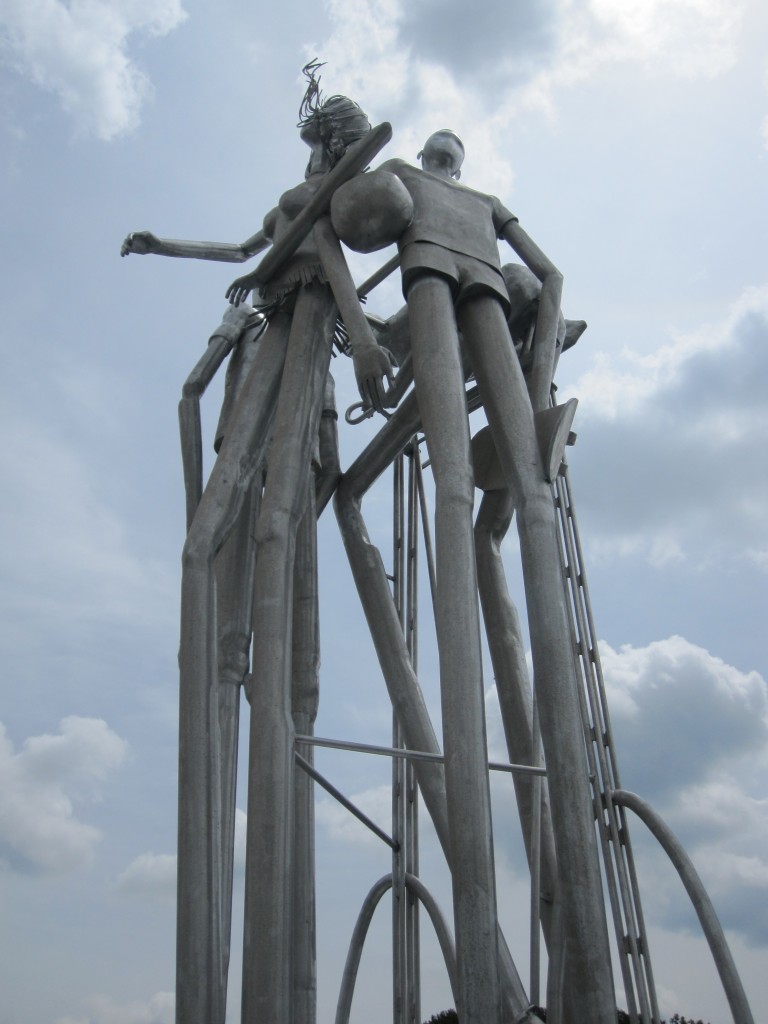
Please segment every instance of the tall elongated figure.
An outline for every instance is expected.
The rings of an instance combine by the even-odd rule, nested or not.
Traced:
[[[568,626],[552,499],[537,441],[534,414],[547,408],[556,352],[562,276],[520,226],[517,219],[497,199],[457,184],[465,148],[454,133],[445,129],[430,136],[420,154],[421,170],[401,160],[388,160],[377,171],[348,183],[335,197],[334,223],[345,242],[346,225],[381,216],[376,204],[407,193],[414,208],[411,223],[398,237],[403,287],[408,307],[416,394],[436,485],[437,618],[446,778],[462,1021],[499,1021],[496,909],[472,512],[474,493],[459,330],[478,385],[504,474],[515,496],[535,676],[548,771],[571,984],[579,1021],[602,1024],[615,1020],[615,1004],[578,697],[576,667]],[[505,322],[510,303],[499,265],[497,240],[503,237],[542,282],[529,393]],[[357,375],[362,396],[375,405],[383,383]]]
[[[222,843],[221,751],[217,667],[217,603],[214,561],[238,518],[271,439],[268,475],[256,528],[257,553],[253,602],[253,663],[251,701],[242,1019],[249,1024],[291,1021],[293,805],[294,726],[291,714],[293,591],[297,528],[306,508],[312,451],[317,437],[337,312],[335,292],[354,285],[339,279],[339,265],[325,266],[315,236],[330,225],[312,226],[326,208],[333,185],[362,169],[391,134],[387,125],[372,132],[364,112],[348,98],[336,95],[322,102],[314,67],[308,68],[310,83],[301,111],[301,136],[312,150],[304,181],[283,195],[258,232],[242,244],[162,240],[144,231],[127,236],[122,251],[240,262],[272,244],[273,248],[258,269],[232,283],[227,295],[236,305],[256,286],[271,318],[231,415],[220,451],[191,523],[184,548],[181,609],[177,976],[177,1019],[180,1024],[224,1024],[226,988]],[[355,360],[360,373],[389,372],[389,361],[359,326]]]

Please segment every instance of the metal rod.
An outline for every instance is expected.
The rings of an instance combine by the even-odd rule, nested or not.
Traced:
[[[397,847],[392,857],[392,950],[393,970],[392,974],[393,1024],[406,1024],[406,1012],[408,1001],[407,940],[405,874],[405,858],[407,842],[407,830],[404,799],[405,783],[405,763],[398,758],[391,761],[391,828]],[[392,494],[393,506],[392,540],[393,546],[393,595],[401,630],[407,635],[405,598],[406,588],[405,568],[406,562],[406,543],[404,523],[404,457],[401,452],[394,461]],[[403,745],[397,716],[393,708],[392,717],[392,746],[396,749]]]
[[[540,989],[541,885],[541,782],[539,778],[534,778],[531,783],[532,788],[531,845],[531,910],[530,933],[530,983],[529,994],[533,1005],[540,1005]],[[533,698],[532,721],[531,733],[532,737],[532,759],[538,764],[540,760],[540,746],[538,712],[538,704],[534,689]]]
[[[303,735],[296,735],[296,742],[337,749],[422,761],[443,763],[444,759],[443,755],[424,752],[336,740],[327,738]],[[517,764],[509,764],[497,762],[488,762],[488,770],[544,776],[546,772],[546,768]]]
[[[433,608],[436,600],[436,575],[434,554],[424,485],[423,470],[425,465],[421,459],[419,443],[414,443],[413,458],[416,469],[416,481],[418,492],[422,523],[422,528]]]
[[[418,671],[418,556],[419,524],[418,513],[419,499],[416,484],[416,469],[418,461],[417,439],[414,435],[408,467],[407,549],[406,566],[406,639],[414,671]],[[406,1014],[409,1024],[421,1024],[421,974],[419,901],[411,890],[406,894],[405,922],[406,926],[407,1007]],[[412,762],[403,761],[404,794],[405,860],[406,876],[418,876],[419,858],[418,789]]]
[[[296,764],[300,767],[323,788],[377,836],[394,850],[398,849],[399,845],[382,830],[315,769],[308,761],[295,751],[294,756]],[[306,741],[307,737],[301,737],[302,742]]]
[[[360,298],[364,298],[376,287],[392,273],[400,264],[400,255],[399,252],[392,257],[367,279],[357,288],[357,293]]]

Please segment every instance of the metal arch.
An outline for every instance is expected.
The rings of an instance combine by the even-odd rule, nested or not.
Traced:
[[[387,874],[377,881],[366,896],[358,916],[353,932],[342,977],[334,1024],[348,1024],[360,960],[370,924],[377,906],[384,894],[393,886],[393,874]],[[455,949],[449,928],[436,901],[423,883],[413,875],[405,874],[406,887],[419,898],[430,917],[441,949],[455,1002],[457,998],[457,983]]]
[[[617,789],[610,794],[615,803],[633,810],[655,836],[675,867],[687,891],[698,917],[711,951],[726,994],[735,1024],[754,1024],[754,1019],[724,933],[710,898],[691,860],[678,839],[661,817],[651,807],[647,802],[633,792]]]

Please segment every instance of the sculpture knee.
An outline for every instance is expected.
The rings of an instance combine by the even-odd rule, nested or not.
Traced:
[[[518,514],[520,526],[528,530],[538,527],[548,527],[554,523],[555,517],[552,494],[549,485],[542,481],[540,485],[519,497]]]
[[[197,570],[212,569],[214,552],[213,538],[210,532],[198,525],[194,521],[187,535],[182,552],[182,569],[184,573]]]
[[[472,470],[468,468],[461,470],[453,469],[449,472],[441,473],[435,473],[436,499],[436,509],[462,511],[471,515],[474,507],[475,488]]]
[[[264,504],[260,513],[255,532],[257,548],[260,557],[265,550],[286,546],[296,534],[300,518],[299,510],[291,505],[268,505]]]
[[[237,685],[243,682],[249,667],[249,661],[250,633],[242,630],[232,629],[221,632],[219,646],[219,675],[226,681]]]

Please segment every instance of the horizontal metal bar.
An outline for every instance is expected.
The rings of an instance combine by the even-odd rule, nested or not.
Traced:
[[[296,735],[296,742],[329,748],[394,757],[438,763],[444,763],[443,755],[424,752],[337,740],[314,736]],[[518,774],[546,776],[546,768],[524,765],[495,762],[488,762],[489,770]]]
[[[391,838],[315,769],[308,761],[295,750],[294,757],[296,762],[305,772],[378,837],[397,853],[400,849],[400,844]],[[297,741],[310,742],[311,737],[297,736]]]

